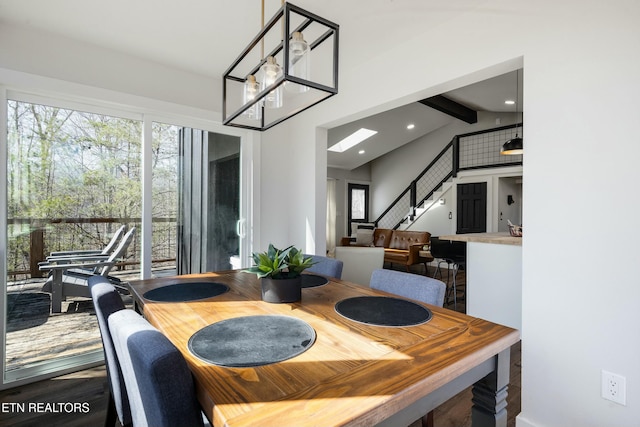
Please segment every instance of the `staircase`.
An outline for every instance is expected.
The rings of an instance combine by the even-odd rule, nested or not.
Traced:
[[[379,228],[408,229],[414,221],[438,203],[442,195],[452,187],[452,181],[460,171],[497,167],[502,167],[522,165],[522,156],[503,156],[499,155],[502,144],[507,140],[513,138],[515,128],[523,128],[522,123],[506,126],[466,134],[456,135],[433,160],[388,207],[374,222]]]
[[[438,190],[435,191],[414,210],[415,214],[413,216],[408,214],[404,219],[399,225],[398,228],[403,230],[407,229],[419,218],[433,207],[440,204],[440,200],[445,193],[450,190],[453,185],[450,179],[441,185]]]

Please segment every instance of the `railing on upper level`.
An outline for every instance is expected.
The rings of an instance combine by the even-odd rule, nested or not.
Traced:
[[[43,273],[38,269],[38,263],[44,260],[50,252],[64,250],[100,249],[106,245],[117,228],[122,225],[135,226],[140,230],[141,218],[49,218],[45,219],[23,218],[8,218],[8,224],[10,237],[7,250],[7,273],[9,277],[24,276],[34,278],[42,277]],[[175,262],[177,222],[177,218],[153,218],[152,264]],[[119,269],[130,265],[138,266],[141,258],[139,240],[140,233],[137,232],[123,259],[117,265]]]
[[[377,227],[396,229],[407,219],[413,219],[417,208],[427,200],[441,187],[444,182],[456,177],[460,171],[488,168],[522,165],[522,156],[501,156],[500,151],[503,143],[515,136],[515,130],[522,132],[523,124],[519,123],[455,136],[434,159],[400,194],[374,222]]]

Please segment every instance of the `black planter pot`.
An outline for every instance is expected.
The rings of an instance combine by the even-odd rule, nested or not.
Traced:
[[[261,278],[262,297],[263,301],[271,303],[280,303],[297,302],[301,300],[301,277],[300,276],[293,278],[279,279],[275,279],[268,277]]]

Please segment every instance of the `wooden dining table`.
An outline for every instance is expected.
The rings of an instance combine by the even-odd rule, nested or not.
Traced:
[[[431,320],[414,326],[379,326],[358,322],[345,317],[336,311],[336,303],[351,297],[390,295],[372,289],[333,278],[323,285],[303,289],[301,302],[273,304],[262,301],[259,279],[253,274],[240,271],[220,272],[149,279],[131,282],[130,287],[137,309],[182,352],[194,376],[199,402],[212,425],[218,427],[393,426],[407,426],[469,386],[473,386],[472,426],[507,426],[506,399],[509,380],[510,347],[520,340],[517,330],[443,308],[421,304],[432,312]],[[287,360],[255,367],[225,367],[207,362],[191,353],[188,347],[189,340],[199,330],[215,323],[238,317],[256,315],[288,316],[307,322],[316,332],[315,342],[304,352]],[[154,302],[143,297],[147,291],[170,285],[212,281],[228,286],[228,291],[210,298],[181,302]]]

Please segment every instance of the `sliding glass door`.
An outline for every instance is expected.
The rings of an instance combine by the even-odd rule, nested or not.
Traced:
[[[154,267],[152,277],[171,273],[187,274],[226,270],[240,267],[240,251],[245,223],[241,209],[241,137],[211,132],[200,129],[153,123],[153,238]],[[163,259],[158,259],[159,253],[165,254]]]
[[[248,261],[250,233],[245,232],[244,219],[251,210],[247,180],[249,160],[244,155],[242,134],[229,135],[153,119],[142,114],[11,93],[3,101],[2,125],[6,124],[7,144],[2,146],[0,173],[2,202],[0,217],[1,268],[4,284],[0,297],[0,314],[3,381],[1,387],[56,375],[100,362],[103,358],[102,345],[91,301],[84,292],[65,294],[58,307],[53,296],[52,277],[39,266],[52,251],[103,249],[120,227],[136,228],[133,240],[109,273],[113,281],[121,281],[125,290],[127,281],[143,278],[245,267]],[[132,302],[124,290],[121,295],[127,305]]]
[[[180,168],[179,235],[180,245],[178,249],[178,273],[185,274],[226,270],[239,267],[241,239],[243,235],[244,222],[241,213],[241,146],[239,137],[210,132],[189,128],[181,128],[180,133]]]
[[[39,268],[46,256],[55,251],[102,249],[107,245],[115,231],[123,225],[127,228],[140,227],[141,207],[140,173],[141,121],[133,118],[10,99],[7,103],[7,193],[5,319],[5,378],[12,379],[68,368],[74,364],[92,361],[101,358],[101,341],[91,301],[84,295],[72,292],[56,302],[50,272]],[[126,271],[139,270],[139,240],[135,237],[126,251],[121,254],[118,265],[113,267],[113,274],[125,278]],[[63,289],[69,276],[64,275],[62,281]]]

